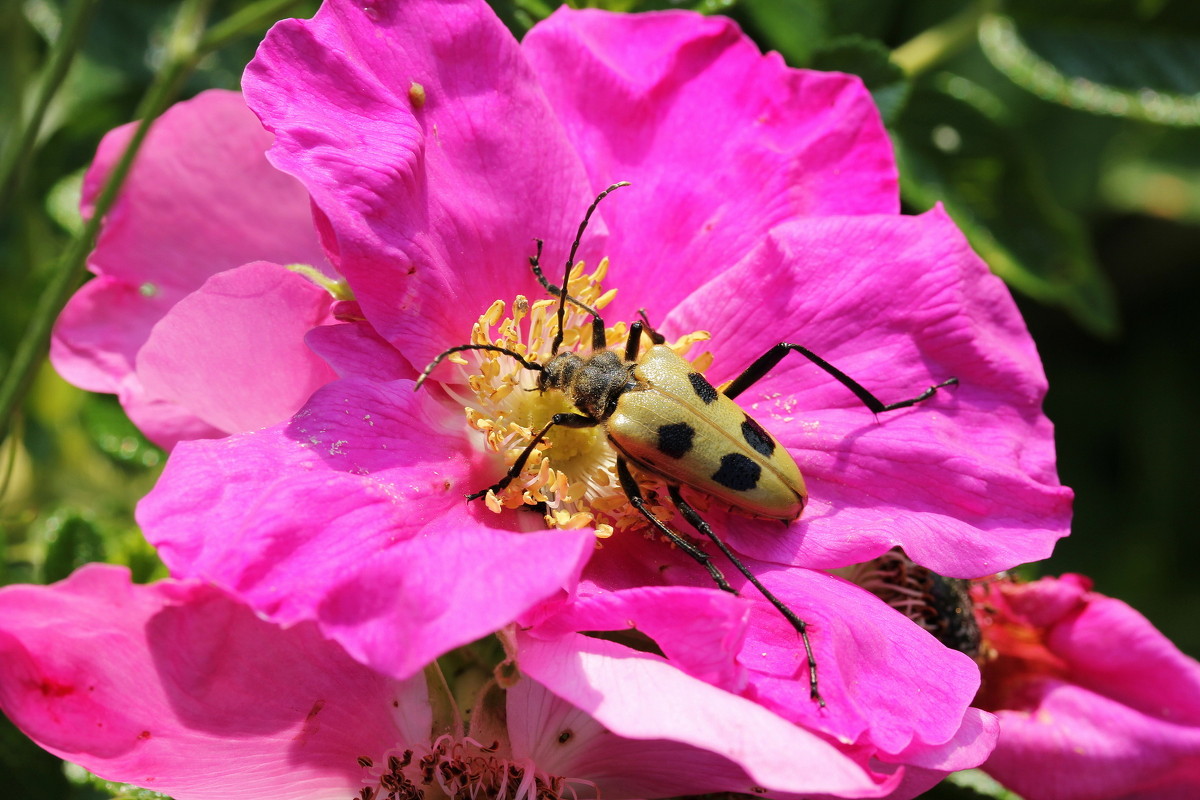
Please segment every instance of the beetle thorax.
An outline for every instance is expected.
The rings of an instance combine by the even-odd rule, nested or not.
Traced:
[[[636,386],[632,374],[635,364],[625,361],[613,351],[603,351],[585,359],[573,353],[567,352],[559,353],[545,366],[540,383],[543,388],[555,388],[563,391],[580,412],[601,422],[611,416],[621,393]]]

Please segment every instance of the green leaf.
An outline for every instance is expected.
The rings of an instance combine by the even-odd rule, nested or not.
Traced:
[[[951,785],[971,790],[979,795],[1000,800],[1022,800],[1017,794],[1006,789],[999,783],[982,771],[976,769],[957,772],[947,777],[946,782]]]
[[[821,0],[743,0],[738,6],[758,34],[754,38],[767,48],[779,51],[791,66],[807,66],[812,56],[829,37],[829,23],[826,3]]]
[[[22,733],[4,716],[0,714],[0,774],[4,775],[6,795],[24,800],[62,800],[70,791],[59,759],[38,747]]]
[[[1158,32],[1133,26],[1088,28],[1077,22],[1070,25],[1038,24],[1017,24],[1012,18],[993,14],[984,19],[979,28],[980,45],[987,59],[1013,82],[1044,99],[1086,112],[1138,119],[1171,126],[1200,127],[1200,36]]]
[[[544,18],[552,11],[556,4],[551,1],[548,5],[540,0],[487,0],[490,6],[504,24],[517,39],[521,39],[535,23]]]
[[[158,466],[166,459],[163,451],[148,440],[127,417],[113,395],[89,395],[82,409],[82,420],[87,433],[98,449],[119,465],[135,469],[150,469]]]
[[[130,524],[115,534],[111,534],[107,540],[109,549],[110,563],[122,564],[130,568],[132,580],[136,583],[148,583],[170,577],[166,568],[154,547],[147,542],[140,530]]]
[[[1005,126],[1001,102],[983,88],[963,78],[943,74],[914,92],[894,129],[903,198],[907,203],[924,211],[940,201],[993,271],[1016,289],[1040,301],[1061,306],[1094,335],[1114,336],[1119,324],[1112,288],[1099,268],[1080,220],[1056,202],[1031,151],[1015,130]]]
[[[52,583],[67,577],[76,569],[86,563],[104,561],[106,553],[104,538],[89,516],[77,512],[61,511],[48,517],[41,526],[40,535],[44,548],[41,579],[43,583]]]
[[[821,46],[814,54],[809,66],[818,70],[847,72],[859,76],[870,91],[885,123],[890,124],[901,111],[910,91],[910,84],[903,71],[890,60],[889,51],[882,43],[856,36],[848,36],[833,40]]]
[[[80,202],[83,180],[87,169],[80,169],[61,178],[53,185],[46,199],[46,211],[49,217],[59,224],[68,233],[75,236],[83,229],[83,220],[80,214]]]
[[[67,777],[80,793],[90,797],[107,797],[119,800],[172,800],[166,795],[129,784],[120,783],[105,780],[91,773],[79,766],[68,762],[65,766],[65,773]]]
[[[1122,212],[1139,213],[1181,222],[1200,223],[1200,150],[1193,132],[1171,128],[1140,126],[1140,130],[1120,136],[1112,143],[1099,188],[1102,197],[1108,206]]]

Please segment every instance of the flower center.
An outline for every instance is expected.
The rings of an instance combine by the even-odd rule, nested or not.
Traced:
[[[912,561],[897,547],[865,564],[833,571],[872,593],[931,633],[947,646],[961,651],[974,658],[980,655],[981,636],[966,581],[946,578]]]
[[[609,538],[617,529],[649,530],[649,524],[628,502],[616,476],[616,455],[600,425],[588,429],[557,426],[533,449],[521,473],[501,493],[489,492],[484,501],[494,513],[527,505],[542,509],[548,526],[562,529],[595,528],[598,539]],[[502,455],[507,466],[513,465],[537,434],[556,413],[580,413],[559,390],[538,391],[538,372],[525,369],[511,356],[490,351],[468,351],[448,358],[460,364],[476,363],[466,380],[470,395],[446,388],[464,407],[469,425],[484,434],[486,449]],[[497,299],[473,326],[470,344],[502,346],[540,364],[548,363],[557,327],[558,298],[530,302],[525,296],[516,296],[507,315],[505,302]],[[591,274],[585,274],[580,263],[572,273],[568,286],[568,295],[599,311],[613,301],[615,290],[604,292],[600,286],[609,266],[605,258]],[[561,350],[579,351],[586,359],[592,336],[592,317],[571,302],[567,302]],[[667,523],[675,514],[670,506],[658,500],[662,487],[651,475],[638,474],[648,504],[657,517]],[[621,321],[604,329],[611,348],[622,352],[630,329]],[[694,332],[667,345],[683,356],[695,342],[708,340],[708,332]],[[702,373],[711,361],[711,354],[705,352],[693,362]],[[650,346],[649,337],[643,337],[643,348]]]
[[[367,773],[367,782],[355,800],[433,800],[467,798],[485,798],[489,800],[557,800],[563,796],[576,797],[571,781],[539,771],[529,759],[515,760],[500,757],[497,753],[498,745],[484,746],[468,737],[458,738],[444,734],[427,747],[421,747],[424,753],[408,749],[399,754],[390,754],[379,764],[369,757],[360,755],[357,762]]]

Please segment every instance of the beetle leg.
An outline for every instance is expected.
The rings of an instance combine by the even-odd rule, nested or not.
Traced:
[[[561,297],[562,289],[550,283],[543,273],[540,263],[543,247],[543,240],[535,238],[536,246],[536,254],[529,259],[532,270],[542,287],[550,294],[555,297]],[[566,299],[581,309],[586,313],[594,317],[598,316],[596,310],[572,296],[568,295]]]
[[[601,423],[597,420],[581,414],[563,413],[557,413],[531,441],[522,452],[508,471],[499,481],[483,490],[467,495],[465,499],[469,501],[484,497],[490,491],[500,492],[510,484],[522,471],[529,457],[536,445],[542,441],[551,428],[557,425],[569,428],[580,428],[595,427]]]
[[[566,295],[565,300],[577,306],[592,317],[592,326],[593,350],[597,352],[606,348],[607,344],[603,321],[595,309],[585,304],[574,297]],[[552,295],[563,298],[563,289],[550,283],[541,269],[540,260],[544,242],[540,239],[536,239],[537,247],[536,254],[529,259],[531,267],[540,284]]]
[[[552,344],[551,353],[556,355],[565,335],[564,329],[565,307],[567,298],[566,289],[577,252],[583,235],[593,214],[600,203],[606,196],[617,189],[631,185],[627,182],[616,182],[600,192],[586,211],[583,219],[579,226],[566,262],[563,283],[558,292],[560,300],[557,311],[557,322],[558,330]],[[597,352],[606,348],[603,324],[597,316],[593,314],[593,349]]]
[[[645,329],[648,335],[655,345],[660,345],[665,343],[665,337],[656,331],[649,321],[644,308],[637,311],[638,315],[641,319]]]
[[[807,631],[808,624],[797,616],[788,606],[774,596],[715,533],[708,524],[683,497],[677,486],[668,486],[669,493],[673,502],[690,524],[715,544],[731,562],[787,620],[799,634],[802,640],[807,658],[810,684],[810,697],[823,707],[825,704],[818,691],[816,662]]]
[[[754,362],[740,375],[726,387],[723,393],[732,399],[763,377],[791,351],[801,354],[851,391],[875,414],[911,406],[928,398],[936,393],[937,389],[957,384],[957,378],[952,377],[936,385],[932,386],[914,398],[893,403],[885,404],[859,383],[834,366],[803,346],[790,343],[779,343]]]
[[[640,347],[640,341],[643,330],[643,324],[640,322],[635,322],[630,325],[629,333],[626,344],[624,358],[626,362],[636,361]]]
[[[665,344],[665,337],[660,334],[652,327],[647,318],[644,309],[639,309],[638,314],[642,321],[633,322],[630,326],[629,335],[626,342],[625,361],[637,361],[639,353],[641,337],[643,333],[656,345]]]
[[[619,479],[622,487],[631,504],[653,525],[683,551],[703,566],[709,573],[720,589],[735,595],[739,594],[727,581],[708,554],[667,526],[646,507],[643,496],[624,459],[618,457],[616,465]]]

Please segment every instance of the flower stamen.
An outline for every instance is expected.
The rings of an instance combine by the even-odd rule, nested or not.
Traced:
[[[643,517],[630,505],[616,477],[616,453],[607,440],[602,426],[581,429],[557,426],[532,450],[523,470],[499,493],[490,490],[484,499],[488,509],[496,513],[525,506],[540,507],[548,527],[563,529],[594,528],[600,541],[623,529],[652,530]],[[471,394],[448,388],[455,400],[462,403],[469,426],[483,434],[486,450],[502,455],[506,466],[511,467],[555,413],[579,413],[561,391],[538,392],[538,373],[521,367],[512,357],[495,351],[473,350],[449,355],[446,360],[465,366],[465,382]],[[519,294],[511,304],[511,314],[502,300],[496,300],[473,326],[470,344],[502,347],[543,365],[549,360],[557,326],[557,297],[531,302]],[[583,304],[600,311],[613,300],[617,291],[600,288],[610,263],[605,258],[590,275],[579,263],[568,280],[568,294]],[[562,349],[581,349],[591,345],[592,316],[569,301],[565,313]],[[666,495],[660,482],[651,475],[637,475],[651,511],[666,523],[674,517],[674,508],[658,499]],[[612,349],[623,348],[629,333],[628,325],[620,321],[604,329]],[[704,331],[685,335],[668,345],[682,356],[696,343],[710,338]],[[707,351],[694,360],[697,371],[704,371],[712,360]]]
[[[834,571],[875,595],[931,633],[946,645],[975,657],[980,655],[981,637],[972,602],[968,593],[968,582],[944,577],[914,562],[898,547],[873,560],[856,566]]]
[[[477,798],[492,800],[558,800],[578,797],[576,785],[597,789],[593,782],[551,775],[538,769],[531,759],[505,758],[498,754],[499,744],[483,745],[471,738],[443,735],[417,753],[412,749],[406,749],[398,755],[388,754],[385,768],[375,767],[373,758],[358,756],[357,763],[366,770],[368,783],[354,800],[438,800],[442,798],[470,800]]]

